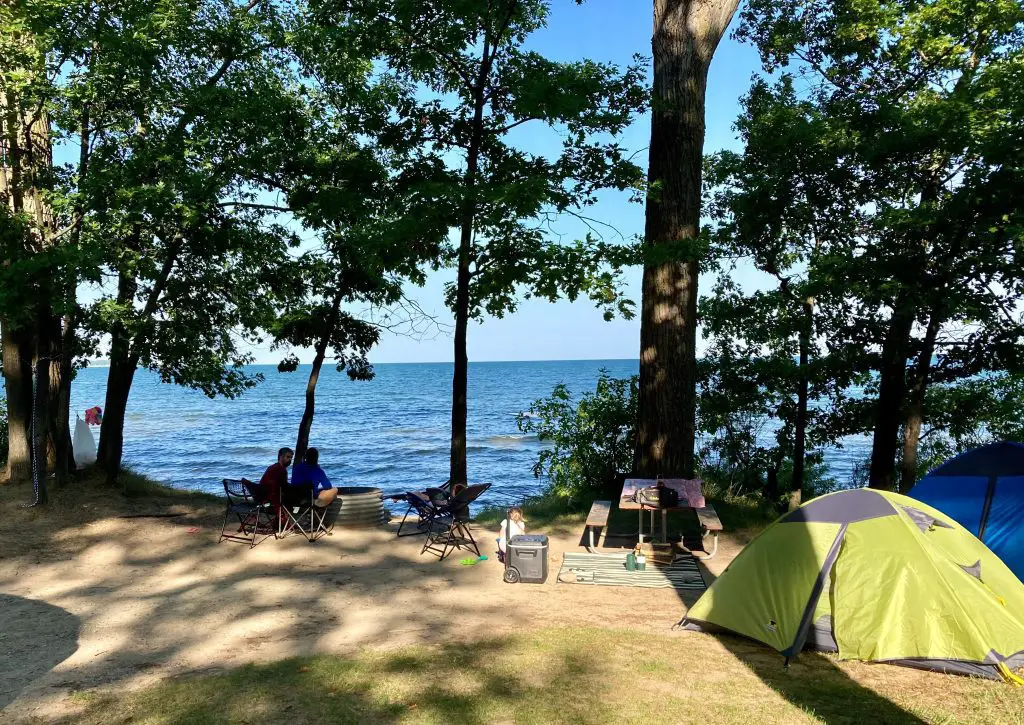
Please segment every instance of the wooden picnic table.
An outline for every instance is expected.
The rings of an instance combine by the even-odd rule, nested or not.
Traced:
[[[679,505],[666,508],[645,506],[634,501],[633,496],[638,489],[656,485],[657,479],[647,479],[627,478],[624,483],[618,503],[621,510],[638,510],[638,537],[640,542],[644,541],[643,526],[643,512],[645,508],[651,512],[651,533],[652,539],[654,534],[654,510],[660,510],[662,514],[662,538],[667,541],[667,511],[694,510],[702,529],[702,536],[706,533],[714,533],[714,549],[717,550],[717,533],[722,530],[722,525],[715,511],[705,500],[702,493],[702,482],[697,479],[659,479],[665,487],[675,489],[679,494]]]

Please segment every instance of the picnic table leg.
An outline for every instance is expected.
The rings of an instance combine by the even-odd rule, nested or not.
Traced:
[[[702,533],[702,541],[710,533],[713,538],[712,550],[708,554],[707,556],[701,557],[694,557],[701,560],[706,561],[714,558],[717,552],[718,544],[718,531],[709,532],[705,528]]]

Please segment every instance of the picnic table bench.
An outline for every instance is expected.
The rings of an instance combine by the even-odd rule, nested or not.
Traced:
[[[585,529],[589,537],[589,543],[588,550],[592,553],[595,548],[594,535],[594,528],[606,529],[611,509],[611,501],[603,500],[598,500],[593,503],[588,515],[585,525]]]
[[[723,526],[713,506],[708,502],[701,500],[704,505],[697,507],[686,505],[674,507],[670,510],[692,510],[696,513],[702,539],[712,535],[712,547],[705,559],[710,559],[716,555],[718,546],[718,534],[723,530]],[[612,501],[604,500],[596,500],[591,507],[585,525],[588,541],[587,549],[593,553],[596,548],[594,536],[594,530],[599,528],[603,530],[607,529],[608,520],[611,512]],[[639,509],[641,518],[643,507],[630,501],[620,500],[620,509],[635,508]],[[665,532],[665,521],[668,509],[661,509],[663,516],[663,535]],[[638,534],[642,536],[642,529]]]
[[[714,508],[707,502],[705,506],[695,509],[698,520],[701,527],[701,535],[702,539],[710,534],[713,538],[712,549],[704,559],[710,559],[716,555],[718,546],[718,538],[719,532],[723,530],[722,524]]]

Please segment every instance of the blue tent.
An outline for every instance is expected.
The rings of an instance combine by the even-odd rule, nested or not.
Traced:
[[[948,461],[932,471],[914,486],[908,495],[932,506],[952,517],[986,544],[1019,578],[1024,582],[1024,443],[1000,442],[970,450]]]

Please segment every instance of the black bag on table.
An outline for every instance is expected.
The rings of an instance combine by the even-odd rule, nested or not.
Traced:
[[[652,508],[672,508],[679,505],[679,494],[676,489],[665,486],[651,486],[639,489],[633,494],[633,501],[638,504]]]

